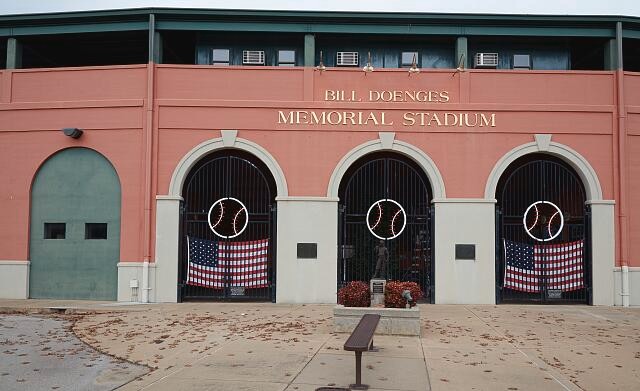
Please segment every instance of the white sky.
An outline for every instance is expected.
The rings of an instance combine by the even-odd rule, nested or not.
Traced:
[[[109,9],[158,7],[175,8],[248,9],[342,11],[428,12],[441,13],[480,13],[525,14],[584,15],[613,15],[640,16],[640,0],[485,0],[317,0],[245,0],[241,1],[221,0],[0,0],[0,15],[30,13],[41,13]]]

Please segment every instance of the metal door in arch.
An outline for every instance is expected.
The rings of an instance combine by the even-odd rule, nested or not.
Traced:
[[[585,191],[582,181],[575,171],[565,162],[552,156],[543,154],[532,154],[520,158],[510,165],[500,179],[497,190],[496,227],[496,302],[501,303],[511,302],[540,303],[591,303],[591,281],[590,208],[586,205]]]
[[[120,237],[121,189],[116,171],[107,159],[96,151],[85,148],[70,148],[54,154],[41,166],[34,179],[31,194],[30,259],[29,296],[33,298],[111,300],[117,299],[117,265],[119,261]]]
[[[268,168],[256,157],[243,151],[228,149],[210,154],[197,163],[190,171],[183,187],[183,202],[181,206],[180,254],[178,291],[179,301],[192,300],[232,300],[275,301],[276,273],[276,208],[275,197],[277,193],[275,182]]]
[[[380,152],[367,155],[355,162],[345,174],[340,184],[339,195],[340,201],[338,223],[338,272],[337,281],[338,289],[351,281],[368,281],[375,276],[390,280],[413,281],[418,283],[424,293],[424,301],[434,301],[433,227],[434,220],[431,204],[431,187],[426,175],[415,162],[405,156],[395,153]]]

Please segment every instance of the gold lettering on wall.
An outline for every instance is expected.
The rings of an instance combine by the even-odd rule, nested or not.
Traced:
[[[335,110],[327,111],[299,110],[285,111],[279,109],[277,123],[288,125],[308,125],[355,126],[389,126],[394,125],[394,112],[378,111],[339,111]],[[496,127],[496,113],[468,112],[426,112],[422,111],[414,112],[402,112],[400,117],[402,126],[407,127]]]
[[[285,125],[343,126],[358,126],[379,127],[392,126],[396,122],[404,127],[450,127],[469,128],[496,127],[496,113],[445,111],[408,111],[404,112],[377,110],[366,111],[332,110],[279,110],[277,123]],[[390,103],[396,102],[415,103],[445,103],[450,102],[450,96],[448,91],[435,89],[415,90],[369,90],[365,97],[361,97],[356,90],[333,90],[329,89],[324,91],[324,101],[335,102],[367,102]]]

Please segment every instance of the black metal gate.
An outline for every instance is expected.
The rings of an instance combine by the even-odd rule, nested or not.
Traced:
[[[591,265],[589,232],[590,210],[586,203],[584,186],[575,171],[564,162],[549,155],[533,154],[516,160],[503,175],[497,188],[496,231],[496,302],[528,302],[549,303],[556,302],[589,303],[591,295]]]
[[[275,199],[276,189],[274,180],[265,165],[252,155],[237,150],[227,150],[207,156],[192,169],[185,182],[182,193],[184,200],[181,206],[180,256],[178,293],[179,301],[198,299],[224,299],[266,301],[275,301],[276,252],[275,243],[276,216]]]
[[[385,273],[387,280],[413,281],[418,283],[425,294],[424,301],[433,301],[433,270],[432,257],[433,253],[431,191],[428,179],[422,170],[412,161],[390,153],[377,153],[366,156],[355,163],[344,176],[340,188],[338,255],[338,288],[351,281],[364,281],[368,283],[375,273],[379,251],[375,247],[384,245],[387,250],[388,258],[386,270],[380,265],[377,269],[379,274]]]

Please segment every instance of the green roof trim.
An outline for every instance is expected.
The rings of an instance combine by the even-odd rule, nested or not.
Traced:
[[[9,30],[9,34],[4,34],[0,29],[0,35],[20,36],[35,35],[58,34],[84,33],[103,32],[130,31],[148,30],[149,26],[148,22],[120,22],[118,23],[106,23],[84,24],[72,24],[64,25],[60,24],[54,25],[32,26],[27,26],[15,27],[3,30]]]
[[[640,17],[618,16],[517,15],[497,14],[449,14],[415,13],[348,12],[233,10],[150,8],[73,12],[0,16],[0,36],[13,36],[141,30],[149,29],[149,15],[155,14],[157,29],[174,30],[279,32],[308,33],[383,34],[520,36],[615,37],[615,22],[623,22],[623,36],[638,39],[637,31],[640,31]]]

